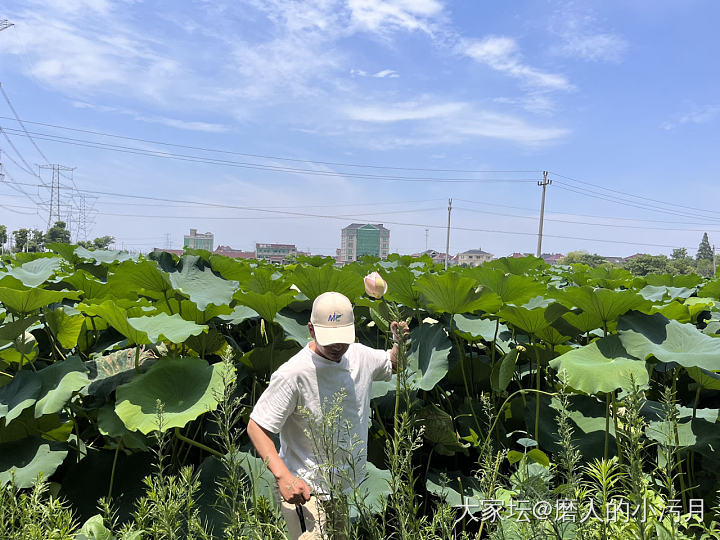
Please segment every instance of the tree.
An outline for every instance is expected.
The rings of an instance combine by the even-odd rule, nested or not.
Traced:
[[[114,243],[115,237],[107,235],[101,237],[95,238],[93,241],[94,247],[98,249],[107,249],[110,244]]]
[[[704,234],[700,243],[698,249],[696,256],[696,261],[704,260],[709,260],[712,264],[713,258],[713,250],[709,242],[707,233]]]
[[[561,264],[573,264],[578,263],[585,264],[592,267],[598,267],[607,263],[605,258],[596,254],[590,254],[585,251],[579,250],[570,252],[560,260]]]
[[[14,251],[19,252],[25,251],[30,252],[34,252],[41,251],[44,247],[44,236],[41,230],[22,228],[13,232],[14,242]]]
[[[635,275],[643,276],[652,273],[664,273],[668,272],[668,258],[664,255],[656,255],[642,254],[625,262],[624,267]]]
[[[4,252],[4,246],[8,239],[7,231],[7,227],[4,225],[0,225],[0,251]]]
[[[679,274],[690,274],[695,272],[696,268],[695,260],[688,255],[686,248],[675,248],[672,253],[668,265],[669,272],[676,275]]]
[[[56,221],[52,227],[48,230],[45,236],[45,243],[55,242],[60,243],[70,243],[70,231],[67,230],[65,221]]]
[[[697,260],[697,273],[704,277],[713,277],[713,265],[711,260],[703,259]]]

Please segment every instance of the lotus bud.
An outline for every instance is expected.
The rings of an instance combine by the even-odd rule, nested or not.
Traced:
[[[373,272],[364,278],[365,291],[371,297],[379,299],[386,293],[388,286],[384,279],[380,275],[378,272]]]

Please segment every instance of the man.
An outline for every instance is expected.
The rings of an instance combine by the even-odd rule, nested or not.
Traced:
[[[323,465],[308,434],[309,424],[308,413],[316,418],[322,414],[325,404],[332,403],[338,392],[342,392],[342,424],[358,444],[359,450],[356,455],[355,470],[365,472],[371,385],[373,381],[390,380],[397,361],[397,344],[390,350],[377,350],[355,342],[354,313],[350,302],[342,293],[326,292],[315,299],[308,328],[313,341],[280,367],[271,377],[269,386],[258,400],[250,416],[248,434],[260,457],[265,460],[277,483],[278,500],[292,539],[303,538],[320,538],[325,513],[318,503],[318,497],[322,499],[328,489],[320,470]],[[280,434],[280,453],[271,438],[271,433]],[[394,336],[398,334],[399,323],[393,322],[391,326]],[[404,333],[408,332],[406,323],[402,323]],[[363,478],[355,478],[356,486]]]

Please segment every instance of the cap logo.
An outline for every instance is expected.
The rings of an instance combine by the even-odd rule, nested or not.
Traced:
[[[335,322],[339,321],[343,314],[342,313],[340,314],[333,312],[333,314],[328,316],[328,322]]]

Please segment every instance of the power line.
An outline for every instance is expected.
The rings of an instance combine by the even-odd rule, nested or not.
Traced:
[[[94,190],[81,189],[77,191],[103,195],[163,202],[180,203],[217,208],[225,208],[301,217],[308,217],[346,221],[347,217],[301,212],[296,212],[255,207],[193,201],[150,196],[125,194],[116,192],[109,192]],[[543,235],[549,238],[565,239],[629,245],[670,248],[684,247],[691,249],[686,246],[615,240],[557,235]],[[461,227],[454,226],[452,230],[526,236],[536,236],[536,233],[532,233],[502,230]],[[394,225],[428,228],[446,229],[446,225],[436,225],[390,221],[383,221],[387,224]],[[34,184],[22,184],[31,186]]]
[[[10,138],[4,129],[0,125],[0,131],[8,142],[8,143],[13,149],[25,166],[20,168],[29,174],[33,176],[37,176],[32,172],[32,168],[19,151]]]
[[[639,199],[662,204],[668,206],[677,207],[704,212],[715,214],[718,211],[682,205],[675,202],[668,202],[643,196],[637,195],[622,191],[602,186],[553,172],[554,175],[569,180],[591,186],[608,191],[628,196]]]
[[[136,147],[126,146],[53,135],[43,133],[31,132],[39,140],[43,140],[76,146],[107,150],[124,153],[214,165],[219,165],[247,169],[316,176],[337,177],[370,180],[381,180],[411,182],[455,183],[535,183],[537,179],[523,178],[518,179],[498,178],[447,178],[402,176],[338,172],[278,166],[228,160],[153,150],[148,150]],[[6,127],[2,130],[17,136],[28,136],[19,130]]]
[[[487,173],[498,174],[517,174],[540,173],[540,170],[483,170],[461,169],[418,168],[349,163],[292,158],[248,153],[219,149],[178,144],[154,140],[125,136],[92,130],[75,128],[53,124],[25,120],[25,123],[102,136],[179,148],[189,149],[247,157],[299,163],[308,163],[320,165],[351,167],[386,170],[394,170],[424,172],[474,173],[481,174]],[[0,119],[11,119],[8,117],[0,116]]]
[[[46,164],[51,160],[49,160],[38,146],[28,132],[8,96],[3,87],[2,83],[0,81],[0,92],[3,96],[8,106],[11,110],[15,118],[20,125],[35,148],[44,160]]]

